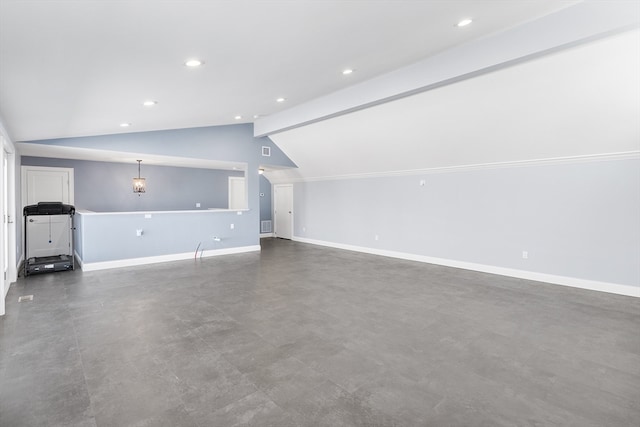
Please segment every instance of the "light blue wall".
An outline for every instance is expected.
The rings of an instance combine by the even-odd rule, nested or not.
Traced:
[[[245,232],[252,227],[250,215],[240,215],[236,212],[172,212],[170,213],[152,213],[148,219],[143,213],[133,213],[104,215],[76,214],[76,248],[84,264],[177,254],[192,253],[197,256],[196,250],[202,251],[217,250],[257,245],[256,235]],[[138,237],[135,230],[143,230],[142,236]],[[234,224],[234,230],[229,227]],[[212,239],[218,237],[219,241]]]
[[[294,184],[295,236],[329,242],[562,276],[640,287],[640,160],[628,159],[572,163],[522,166],[409,176],[320,181]],[[522,259],[522,251],[528,251],[529,259]],[[425,186],[419,186],[421,178],[425,180]]]
[[[270,181],[263,175],[260,175],[259,190],[260,194],[263,194],[260,198],[260,221],[272,220],[272,189]]]
[[[258,239],[260,214],[259,179],[258,169],[260,165],[293,167],[297,166],[267,137],[253,138],[253,124],[242,124],[238,125],[218,126],[195,128],[145,132],[36,141],[23,141],[33,143],[134,153],[150,154],[248,163],[247,178],[248,202],[249,211],[246,215],[251,226],[246,232]],[[262,146],[271,147],[271,157],[262,156]]]
[[[143,161],[140,175],[146,178],[147,192],[140,195],[132,193],[132,178],[137,175],[137,163],[133,164],[30,157],[22,157],[22,165],[74,168],[74,203],[76,208],[102,212],[156,210],[189,210],[228,207],[228,176],[245,176],[242,171],[234,171],[144,165]],[[201,203],[201,208],[196,208],[196,202]]]
[[[73,219],[74,223],[73,222],[74,227],[73,238],[73,246],[74,252],[78,254],[78,257],[82,260],[84,256],[84,250],[83,227],[83,215],[76,214]]]

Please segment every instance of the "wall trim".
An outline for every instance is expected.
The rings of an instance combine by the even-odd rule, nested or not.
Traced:
[[[224,255],[235,254],[257,251],[261,250],[260,245],[252,245],[239,247],[220,249],[205,250],[200,255],[196,255],[192,252],[147,257],[135,258],[98,262],[83,262],[79,257],[77,253],[75,254],[78,259],[80,268],[85,272],[116,268],[135,266],[175,261],[209,257]]]
[[[548,158],[486,163],[417,169],[366,173],[315,177],[293,178],[289,179],[283,178],[282,183],[323,181],[389,177],[423,175],[442,173],[455,173],[484,170],[551,165],[575,164],[600,161],[611,161],[640,159],[640,151],[630,151],[626,152],[619,152],[582,155]],[[279,182],[277,176],[271,181],[274,185]]]
[[[84,270],[83,265],[82,259],[76,250],[74,248],[74,269],[78,269]]]
[[[272,233],[261,233],[260,236],[260,238],[267,238],[274,237],[274,234]]]
[[[419,255],[415,254],[364,247],[293,236],[292,240],[299,242],[382,256],[445,266],[450,267],[530,280],[571,287],[635,297],[640,297],[640,287],[569,277],[501,267],[440,258]]]

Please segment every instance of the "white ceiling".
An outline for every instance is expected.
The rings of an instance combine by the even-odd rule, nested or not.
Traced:
[[[241,122],[252,121],[254,115],[270,115],[407,65],[455,46],[505,30],[576,3],[572,1],[544,0],[519,1],[505,0],[448,1],[240,0],[231,1],[147,0],[113,1],[0,0],[0,117],[13,140],[20,141],[237,123],[233,116],[243,115]],[[188,69],[182,63],[193,56],[203,59],[206,65],[199,69]],[[474,24],[458,29],[454,24],[464,17],[473,17]],[[158,100],[158,104],[150,109],[140,105],[146,99]],[[348,77],[340,73],[347,66],[357,70]],[[128,130],[118,127],[121,122],[132,123]],[[275,103],[277,97],[288,98],[284,104]]]
[[[640,1],[475,0],[467,1],[284,0],[180,1],[135,0],[115,1],[0,0],[0,118],[14,141],[35,141],[55,138],[219,125],[251,121],[260,114],[257,124],[300,168],[271,171],[266,175],[274,182],[383,174],[484,164],[640,152]],[[109,161],[132,161],[135,154],[21,143],[16,146],[23,155]],[[151,157],[143,155],[150,163],[227,169],[244,165],[184,158]],[[183,63],[194,56],[206,61],[204,67],[189,70]],[[475,19],[471,25],[460,29],[454,24],[466,16]],[[147,99],[159,101],[150,109],[140,104]],[[340,72],[347,67],[357,70],[347,77]],[[121,122],[132,123],[130,129],[119,128]],[[458,77],[446,70],[465,70]],[[288,98],[285,103],[274,102],[279,97]],[[423,85],[434,76],[434,84]]]

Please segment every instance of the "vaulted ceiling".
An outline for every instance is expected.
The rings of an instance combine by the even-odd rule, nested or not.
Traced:
[[[638,153],[640,146],[640,30],[634,30],[579,46],[421,93],[272,135],[274,142],[294,160],[300,169],[275,171],[269,175],[272,181],[363,176],[446,168],[550,159],[585,157],[606,154]]]
[[[517,1],[505,0],[437,1],[247,0],[225,1],[38,1],[0,0],[0,117],[13,141],[34,141],[55,138],[255,122],[256,134],[270,136],[301,168],[270,175],[275,180],[306,179],[548,157],[638,150],[639,128],[636,118],[640,99],[637,83],[640,4],[636,1]],[[205,64],[192,69],[184,64],[195,57]],[[474,19],[470,26],[456,26],[462,18]],[[146,100],[158,102],[148,107],[141,104]]]

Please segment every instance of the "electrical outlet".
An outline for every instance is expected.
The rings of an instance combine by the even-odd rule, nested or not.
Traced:
[[[528,259],[528,251],[522,251],[522,259]]]
[[[143,230],[141,229],[137,229],[136,231],[136,235],[137,237],[141,237],[143,234]]]
[[[426,181],[425,179],[421,179],[419,183],[420,186],[424,186],[426,185]]]
[[[201,203],[200,202],[196,202],[196,208],[200,208],[201,207]]]
[[[220,242],[221,240],[219,237],[215,236],[214,235],[212,239],[217,242]]]
[[[374,238],[377,242],[379,239],[379,235],[376,234]]]
[[[233,223],[231,224],[230,225],[230,229],[234,229],[235,227]]]

